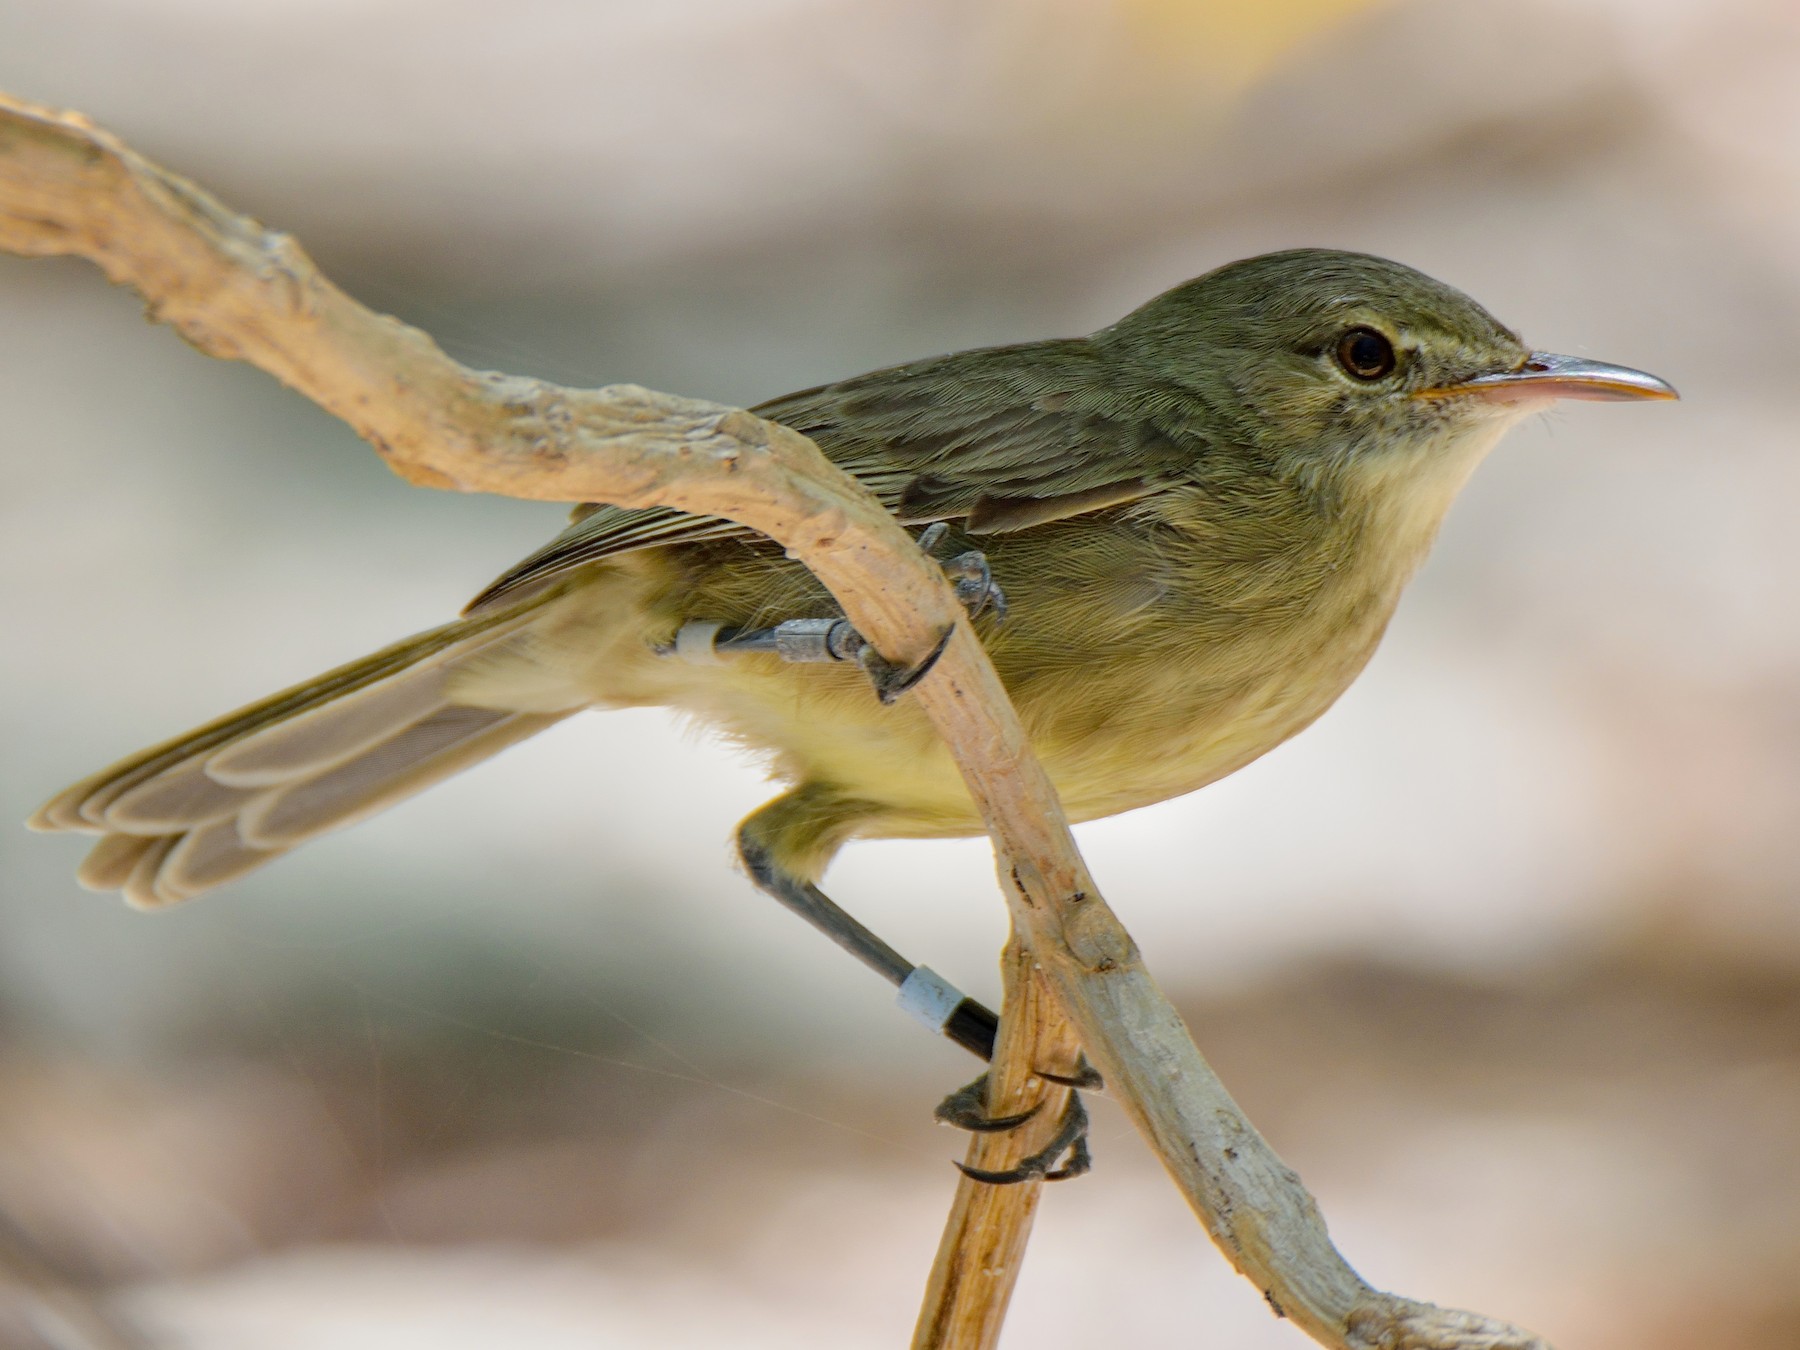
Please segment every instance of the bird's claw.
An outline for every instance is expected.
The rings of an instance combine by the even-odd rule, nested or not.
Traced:
[[[971,620],[990,610],[996,623],[1004,622],[1007,612],[1006,596],[994,578],[985,554],[972,549],[940,563],[958,598]],[[909,691],[934,667],[955,631],[947,628],[932,652],[911,669],[893,666],[859,635],[852,635],[859,645],[854,656],[864,670],[884,705],[892,704]],[[950,531],[947,523],[940,521],[927,526],[918,537],[918,546],[931,557]]]
[[[992,1185],[1009,1185],[1032,1180],[1057,1181],[1079,1177],[1091,1169],[1092,1159],[1087,1143],[1088,1114],[1079,1094],[1072,1092],[1055,1136],[1044,1148],[1030,1155],[1008,1170],[987,1170],[956,1163],[960,1171],[970,1179]],[[947,1097],[934,1112],[937,1120],[972,1132],[999,1132],[1017,1128],[1038,1115],[1042,1104],[1017,1115],[995,1117],[985,1114],[986,1074]],[[1052,1081],[1067,1083],[1067,1078],[1038,1075]],[[1081,1081],[1099,1077],[1085,1069]]]
[[[928,525],[921,532],[916,541],[919,548],[929,556],[934,555],[936,549],[948,533],[949,525],[946,521],[937,521]]]
[[[991,609],[996,623],[1004,622],[1007,612],[1007,601],[1003,591],[993,578],[992,571],[984,553],[973,550],[959,555],[944,564],[944,570],[951,579],[958,599],[972,619]]]
[[[940,563],[953,587],[959,601],[972,619],[991,611],[997,624],[1005,621],[1007,613],[1007,602],[1004,592],[995,580],[985,554],[978,550],[969,550]],[[917,539],[919,547],[929,556],[935,556],[936,550],[948,533],[948,523],[940,521],[927,526]]]
[[[1002,1132],[1016,1128],[1035,1117],[1041,1109],[1041,1103],[1020,1114],[1005,1116],[988,1116],[985,1105],[988,1075],[984,1074],[947,1096],[934,1110],[934,1118],[940,1122],[971,1132]]]
[[[843,617],[815,617],[787,620],[768,628],[741,629],[699,619],[683,624],[672,641],[655,647],[659,655],[682,657],[703,664],[731,654],[771,653],[790,663],[855,662],[863,669],[883,705],[893,704],[913,688],[933,669],[955,632],[954,624],[945,628],[931,652],[913,666],[903,668],[888,661]],[[971,620],[991,611],[997,624],[1005,619],[1008,604],[983,553],[969,550],[940,563]],[[950,528],[942,521],[926,527],[917,540],[928,556],[941,544]]]
[[[1086,1062],[1083,1057],[1074,1073],[1069,1075],[1060,1075],[1041,1070],[1036,1071],[1038,1077],[1055,1084],[1077,1090],[1100,1090],[1104,1088],[1104,1079],[1098,1070]]]
[[[930,653],[911,668],[894,665],[881,656],[872,645],[863,640],[856,653],[856,659],[874,687],[882,705],[891,705],[917,685],[931,670],[941,657],[955,631],[954,625],[946,628]]]

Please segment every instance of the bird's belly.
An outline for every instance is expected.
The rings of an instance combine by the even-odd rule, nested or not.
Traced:
[[[1227,775],[1294,735],[1331,705],[1368,658],[1363,643],[1337,644],[1332,652],[1272,655],[1260,673],[1238,670],[1228,681],[1205,669],[1150,662],[1138,669],[1115,662],[1066,670],[1049,679],[1012,673],[1008,682],[1028,732],[1072,820],[1093,819],[1183,795]],[[663,688],[660,696],[747,748],[771,756],[776,775],[790,782],[823,782],[875,807],[858,833],[871,837],[949,837],[979,833],[985,828],[953,759],[923,714],[911,703],[882,706],[858,669],[783,666],[772,658],[746,656],[721,667],[678,674],[682,689]]]
[[[990,653],[1071,819],[1092,819],[1189,793],[1247,764],[1305,727],[1331,705],[1366,663],[1391,612],[1398,588],[1356,584],[1310,597],[1308,622],[1295,622],[1291,606],[1270,605],[1197,624],[1177,608],[1150,614],[1129,631],[1117,624],[1032,626],[1029,614],[1054,607],[1024,586],[1018,615],[987,638]],[[584,700],[604,705],[663,704],[687,714],[768,761],[776,776],[790,783],[831,785],[840,797],[867,805],[856,833],[882,837],[933,837],[978,834],[984,827],[953,759],[913,699],[884,707],[859,668],[849,665],[786,665],[774,656],[745,654],[704,666],[657,654],[646,633],[606,622],[622,605],[592,584],[570,602],[566,616],[543,623],[534,652],[561,688],[578,683]],[[612,636],[600,649],[590,645],[596,629]]]
[[[1131,697],[1119,699],[1107,724],[1062,734],[1050,727],[1033,738],[1072,821],[1098,818],[1184,795],[1230,774],[1293,736],[1321,715],[1348,686],[1367,659],[1367,652],[1341,649],[1219,685],[1199,675],[1184,686],[1179,671],[1159,671],[1140,683]]]

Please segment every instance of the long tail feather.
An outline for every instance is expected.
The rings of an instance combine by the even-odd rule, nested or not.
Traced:
[[[538,605],[528,603],[510,610],[471,616],[396,644],[126,759],[56,795],[29,822],[34,829],[94,831],[102,836],[77,872],[78,881],[93,889],[121,889],[133,904],[150,907],[185,899],[239,877],[310,838],[364,818],[568,716],[575,708],[525,713],[457,705],[446,694],[455,671],[518,632]]]

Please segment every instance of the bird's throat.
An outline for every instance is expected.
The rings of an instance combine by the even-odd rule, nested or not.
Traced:
[[[1376,570],[1391,573],[1396,584],[1404,584],[1422,562],[1453,502],[1474,471],[1516,418],[1496,417],[1408,446],[1357,456],[1341,467],[1337,485],[1346,513],[1361,523],[1360,551]]]

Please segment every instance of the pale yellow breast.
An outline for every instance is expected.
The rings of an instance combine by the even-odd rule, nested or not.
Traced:
[[[1393,604],[1345,584],[1342,595],[1322,598],[1319,622],[1300,628],[1248,619],[1207,647],[1174,630],[1140,648],[1047,670],[1030,662],[1039,642],[1011,643],[999,635],[991,646],[1030,735],[1073,820],[1096,818],[1190,792],[1244,765],[1306,726],[1333,702],[1368,659]],[[771,656],[737,657],[706,667],[651,654],[642,643],[634,650],[615,645],[604,671],[589,665],[590,690],[598,702],[659,702],[686,712],[740,745],[768,756],[775,774],[789,782],[825,782],[882,808],[860,832],[875,837],[965,836],[983,828],[952,759],[915,705],[882,706],[859,670],[846,666],[785,666]]]
[[[1417,493],[1370,480],[1372,508],[1302,519],[1264,484],[1257,486],[1259,511],[1221,516],[1217,493],[1167,494],[1154,537],[1130,521],[1093,518],[983,542],[1014,606],[1006,626],[988,634],[988,647],[1072,819],[1095,818],[1190,792],[1248,763],[1305,727],[1330,706],[1366,664],[1474,453],[1419,478]],[[774,553],[705,560],[653,550],[624,556],[545,609],[530,633],[482,671],[477,701],[494,706],[669,705],[768,759],[775,775],[792,783],[823,783],[872,806],[862,834],[907,837],[973,834],[982,828],[954,762],[915,705],[882,706],[859,669],[846,665],[784,665],[773,656],[740,656],[698,665],[657,650],[684,619],[767,622],[830,604],[804,572]]]

